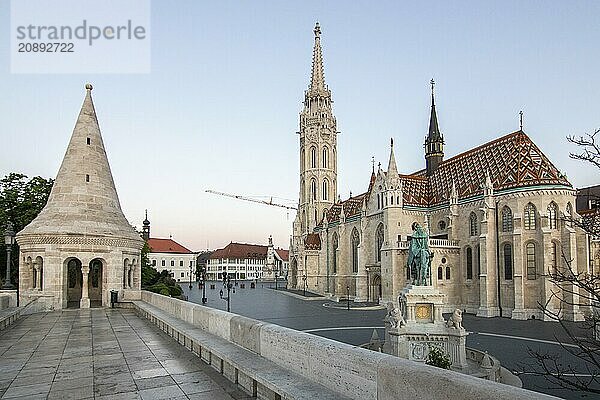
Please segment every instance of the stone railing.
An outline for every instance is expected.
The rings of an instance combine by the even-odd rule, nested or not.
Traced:
[[[143,291],[139,308],[147,304],[185,323],[189,331],[207,332],[252,353],[256,363],[266,360],[291,373],[316,383],[330,391],[339,394],[339,398],[378,400],[397,399],[445,399],[459,397],[463,400],[488,399],[555,399],[553,397],[484,380],[466,375],[429,366],[381,353],[374,352],[310,334],[226,312],[149,292]],[[226,371],[224,361],[228,365],[235,363],[236,359],[226,360],[222,358],[219,363],[221,372]],[[313,393],[312,397],[296,396],[288,393],[278,398],[320,398]],[[237,383],[241,372],[236,369],[234,376]],[[275,373],[272,386],[276,386],[278,378]],[[165,330],[165,322],[161,321],[162,329]],[[302,385],[298,383],[298,391]]]
[[[459,248],[458,241],[454,240],[440,239],[430,238],[428,243],[429,247],[448,248]],[[410,245],[410,241],[406,240],[407,241],[398,241],[398,249],[408,249]]]

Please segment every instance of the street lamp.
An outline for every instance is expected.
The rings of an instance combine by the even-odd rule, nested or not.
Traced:
[[[202,281],[202,303],[205,304],[206,304],[207,300],[205,292],[206,278],[206,274],[203,270],[201,275]]]
[[[192,266],[190,263],[189,270],[189,288],[191,292],[192,289]]]
[[[228,290],[227,291],[227,297],[222,296],[224,293],[222,288],[220,291],[220,298],[223,300],[227,301],[227,311],[230,312],[230,306],[231,292],[232,290],[234,294],[235,292],[235,288],[233,288],[230,277],[228,273],[224,273],[223,276],[223,288]]]
[[[347,309],[349,312],[350,308],[350,288],[351,287],[347,286]]]
[[[302,295],[306,296],[307,279],[306,270],[304,270],[304,274],[303,278],[302,278],[304,282],[304,286],[303,288],[304,294]]]
[[[10,267],[12,247],[15,241],[15,232],[12,223],[8,220],[4,235],[7,254],[6,276],[4,284],[2,289],[10,290],[15,288],[10,281]]]

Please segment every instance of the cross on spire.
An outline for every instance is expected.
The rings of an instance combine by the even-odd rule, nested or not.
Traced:
[[[519,113],[520,129],[522,132],[523,128],[523,113],[522,109]]]
[[[434,104],[434,90],[435,82],[433,78],[432,78],[430,82],[431,86],[432,103],[433,106]]]
[[[374,156],[373,155],[372,158],[372,170],[374,174],[375,160]]]

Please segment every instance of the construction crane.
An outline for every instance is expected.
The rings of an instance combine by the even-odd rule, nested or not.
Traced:
[[[297,207],[276,203],[273,202],[273,197],[270,197],[269,201],[257,199],[245,196],[226,193],[212,190],[205,190],[205,192],[217,195],[233,198],[246,201],[258,203],[273,206],[284,208],[290,210],[297,210]]]

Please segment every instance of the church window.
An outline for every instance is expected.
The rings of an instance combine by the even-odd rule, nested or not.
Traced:
[[[86,174],[86,182],[90,182],[90,178],[89,174]]]
[[[549,225],[550,230],[551,229],[557,229],[557,214],[558,208],[556,204],[557,203],[551,202],[553,203],[550,203],[547,209]]]
[[[328,168],[328,164],[329,158],[328,156],[329,152],[327,147],[324,147],[322,151],[322,167],[324,168]]]
[[[400,205],[400,198],[401,197],[397,196],[397,200],[396,204]]]
[[[88,137],[87,140],[87,145],[91,145],[91,138]]]
[[[526,267],[527,279],[531,280],[535,280],[537,278],[536,259],[536,251],[534,243],[531,242],[526,245]]]
[[[394,203],[394,196],[392,196],[394,195],[390,196],[390,205],[393,205]]]
[[[470,280],[473,276],[473,267],[472,263],[473,263],[472,255],[472,251],[471,247],[467,247],[466,250],[466,279]]]
[[[310,162],[311,168],[316,168],[317,166],[316,148],[315,147],[311,147],[310,152]]]
[[[566,207],[566,218],[567,224],[568,226],[572,226],[573,218],[573,209],[571,203],[569,202]]]
[[[450,280],[451,278],[451,274],[449,265],[448,267],[447,265],[445,269],[446,275],[445,273],[446,277],[445,275],[446,280]]]
[[[438,280],[442,280],[443,278],[443,268],[444,267],[440,266],[438,268],[437,274],[437,278]]]
[[[332,265],[333,273],[337,273],[337,256],[338,242],[338,238],[337,233],[334,233],[332,243],[333,252],[332,253]]]
[[[315,224],[319,223],[318,222],[318,214],[316,208],[314,211],[314,216]]]
[[[317,187],[316,182],[313,178],[311,181],[311,192],[310,196],[312,200],[317,200]]]
[[[471,212],[469,219],[470,232],[470,236],[477,236],[478,234],[478,220],[476,214],[473,212]]]
[[[525,208],[524,213],[524,229],[527,230],[535,230],[536,228],[536,210],[535,206],[531,203],[528,203]]]
[[[90,270],[91,280],[91,285],[94,289],[99,287],[99,283],[101,271],[101,267],[102,265],[100,261],[98,260],[93,260],[91,266]]]
[[[360,240],[358,232],[355,227],[352,232],[351,241],[351,245],[352,267],[352,272],[357,274],[358,270],[358,265],[359,261],[358,256],[358,247],[360,243]]]
[[[328,181],[325,179],[322,184],[322,194],[323,200],[328,200]]]
[[[381,260],[381,250],[384,240],[384,228],[383,224],[380,223],[377,228],[376,233],[376,259],[379,263]]]
[[[303,148],[301,151],[301,170],[304,170],[305,168],[305,151]]]
[[[504,206],[502,210],[501,218],[502,226],[502,232],[512,232],[513,230],[513,220],[512,213],[511,209],[507,206]]]
[[[552,270],[551,271],[552,276],[556,276],[558,271],[558,247],[556,242],[552,242],[551,257],[551,266]]]
[[[384,196],[385,200],[385,206],[389,205],[388,204],[387,196]]]
[[[446,229],[446,222],[444,220],[440,220],[438,224],[438,228],[443,231],[444,230]]]
[[[507,243],[503,246],[504,268],[504,276],[505,280],[512,280],[513,276],[513,261],[512,248],[511,244]]]
[[[379,206],[381,205],[380,202],[381,204],[380,199],[380,194],[377,194],[377,209],[378,209],[382,208]]]

